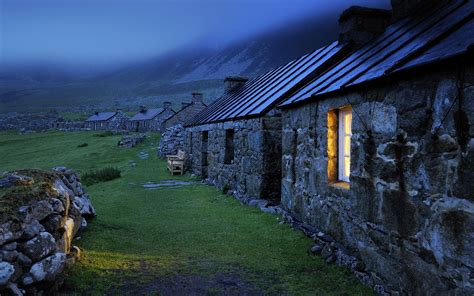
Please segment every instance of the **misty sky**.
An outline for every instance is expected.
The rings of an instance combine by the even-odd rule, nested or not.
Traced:
[[[195,44],[200,39],[208,47],[221,46],[228,42],[247,37],[290,21],[310,15],[316,18],[335,10],[340,11],[352,5],[359,5],[389,8],[389,0],[203,0],[10,0],[0,0],[0,62],[7,63],[53,61],[74,64],[94,64],[101,65],[145,59],[184,45]]]

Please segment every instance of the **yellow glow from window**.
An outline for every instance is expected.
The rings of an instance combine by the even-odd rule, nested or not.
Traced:
[[[346,157],[345,158],[344,162],[345,162],[344,172],[346,177],[349,177],[350,175],[350,156]]]
[[[346,113],[345,116],[344,121],[345,119],[344,127],[345,125],[345,133],[350,135],[351,133],[351,127],[352,117],[352,113]]]
[[[346,156],[350,156],[351,143],[351,139],[350,136],[345,136],[344,139],[344,155]]]

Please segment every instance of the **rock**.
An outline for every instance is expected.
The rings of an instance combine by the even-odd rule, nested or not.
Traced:
[[[20,226],[17,223],[10,221],[9,221],[1,225],[0,226],[0,246],[4,244],[17,239],[20,238],[23,233]]]
[[[21,237],[21,239],[26,240],[28,240],[34,237],[40,233],[41,232],[45,231],[45,228],[37,221],[39,220],[32,220],[32,221],[24,226],[24,231]]]
[[[85,194],[81,196],[75,196],[73,201],[75,206],[79,210],[80,214],[86,218],[92,218],[96,216],[96,212],[89,199],[88,195]]]
[[[44,281],[50,281],[54,280],[57,275],[63,270],[65,264],[66,258],[66,254],[62,253],[56,253],[36,263],[31,267],[30,272],[34,281],[35,282]]]
[[[32,183],[33,183],[33,179],[30,177],[21,175],[13,174],[9,174],[4,177],[0,178],[0,188],[6,188],[16,186],[28,185]]]
[[[34,261],[37,261],[52,253],[56,248],[56,242],[54,238],[50,233],[46,232],[41,232],[39,235],[28,241],[20,245],[19,249],[30,258]]]
[[[32,211],[31,214],[33,218],[39,221],[43,220],[45,218],[55,212],[51,204],[46,200],[40,200],[32,207]]]
[[[0,262],[0,286],[7,284],[13,274],[14,274],[15,270],[12,264],[5,262]]]
[[[332,256],[333,255],[333,251],[332,247],[328,244],[326,244],[321,251],[321,255],[323,259],[326,259]]]
[[[15,250],[10,251],[2,250],[4,251],[0,251],[0,257],[1,257],[3,261],[12,262],[16,260],[18,255],[18,252]]]
[[[17,247],[17,242],[11,242],[13,243],[6,244],[1,247],[2,250],[11,251],[16,249]]]
[[[318,244],[315,244],[311,249],[311,253],[315,255],[320,255],[324,247]]]

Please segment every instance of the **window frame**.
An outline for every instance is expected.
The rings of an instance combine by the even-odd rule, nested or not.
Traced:
[[[351,171],[350,167],[351,159],[352,125],[352,109],[349,105],[348,107],[340,108],[338,114],[338,140],[337,153],[338,157],[337,161],[338,165],[338,181],[350,183],[350,179]],[[350,118],[348,123],[346,120],[348,115]],[[347,125],[349,125],[349,130],[346,129]],[[350,159],[346,162],[346,158]],[[348,147],[346,142],[346,141],[348,141]]]

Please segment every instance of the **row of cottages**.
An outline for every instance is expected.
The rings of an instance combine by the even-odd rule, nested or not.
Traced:
[[[203,94],[198,92],[192,92],[192,98],[191,102],[183,102],[180,110],[170,117],[163,122],[163,130],[170,127],[175,126],[179,124],[183,124],[188,121],[196,115],[207,107],[203,100]]]
[[[85,121],[84,127],[93,130],[124,130],[127,128],[128,118],[121,110],[118,110],[113,112],[96,112]]]
[[[328,234],[343,248],[364,263],[362,269],[373,274],[366,282],[385,283],[387,288],[408,295],[474,295],[474,150],[474,1],[447,1],[417,0],[413,1],[392,1],[392,12],[351,7],[340,16],[340,40],[254,79],[227,80],[232,83],[225,94],[193,119],[187,128],[187,150],[193,172],[242,197],[281,200],[281,206],[296,219]]]
[[[137,132],[161,132],[163,123],[168,119],[173,116],[176,112],[171,108],[171,102],[164,102],[162,108],[153,108],[149,109],[144,106],[140,106],[139,112],[132,117],[129,121],[129,130]]]

